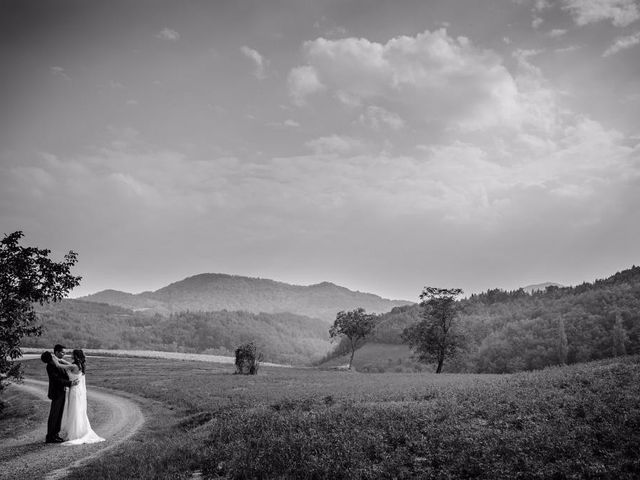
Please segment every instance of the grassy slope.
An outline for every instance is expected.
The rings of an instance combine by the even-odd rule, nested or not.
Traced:
[[[534,372],[509,375],[362,374],[319,370],[265,368],[257,378],[230,375],[230,366],[146,359],[90,359],[89,383],[128,391],[161,401],[173,409],[182,422],[159,424],[127,448],[73,474],[71,478],[190,478],[191,472],[199,471],[209,478],[471,478],[501,479],[526,478],[637,478],[640,474],[640,360],[638,356]],[[27,373],[43,376],[41,364],[28,362]]]
[[[412,352],[407,345],[402,344],[368,343],[359,348],[355,353],[352,368],[360,372],[371,372],[375,373],[392,372],[396,373],[429,370],[426,366],[411,359]],[[350,353],[334,358],[322,364],[320,368],[332,368],[340,366],[348,365]]]

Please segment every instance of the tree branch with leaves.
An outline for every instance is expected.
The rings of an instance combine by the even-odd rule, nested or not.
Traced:
[[[0,393],[9,381],[21,379],[21,364],[14,361],[22,355],[20,346],[24,337],[41,335],[41,326],[37,326],[37,319],[33,304],[38,303],[56,302],[65,297],[70,290],[79,285],[81,277],[72,275],[70,270],[77,261],[77,254],[70,250],[61,262],[55,262],[49,258],[50,250],[23,246],[19,244],[23,234],[20,230],[5,236],[0,242]]]

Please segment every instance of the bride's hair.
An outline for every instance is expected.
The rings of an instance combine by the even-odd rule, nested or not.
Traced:
[[[85,367],[86,359],[84,353],[81,349],[76,349],[72,351],[74,362],[79,368],[82,372],[84,375],[85,371]]]

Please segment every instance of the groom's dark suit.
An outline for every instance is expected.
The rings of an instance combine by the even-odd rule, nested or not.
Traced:
[[[67,373],[63,370],[58,368],[52,362],[48,362],[46,368],[49,379],[48,397],[52,402],[48,422],[46,441],[52,441],[58,437],[60,430],[65,401],[65,387],[69,387],[73,384],[68,378]]]

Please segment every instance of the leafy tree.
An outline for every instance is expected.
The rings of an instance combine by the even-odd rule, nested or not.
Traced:
[[[51,301],[56,302],[60,300],[72,289],[80,283],[81,277],[73,276],[69,271],[77,260],[77,254],[70,250],[62,262],[56,262],[48,258],[50,250],[22,246],[18,244],[24,233],[20,231],[5,236],[0,243],[0,393],[10,380],[21,380],[21,364],[13,362],[22,355],[20,347],[24,337],[41,335],[41,327],[36,325],[35,303],[43,304]]]
[[[425,287],[420,295],[421,301],[420,305],[423,309],[422,320],[404,330],[402,336],[404,341],[409,344],[410,348],[417,352],[419,360],[426,363],[433,361],[437,362],[436,373],[441,373],[444,361],[448,357],[452,357],[463,344],[464,339],[454,326],[457,310],[454,298],[463,293],[461,289],[444,289],[433,287]]]
[[[235,351],[235,358],[236,372],[237,374],[252,375],[256,375],[258,372],[260,363],[262,360],[262,353],[258,352],[257,348],[254,342],[250,342],[240,345]]]
[[[365,309],[361,307],[350,311],[341,311],[337,313],[334,323],[329,330],[330,337],[335,338],[339,336],[348,338],[351,353],[348,368],[351,369],[354,356],[356,349],[361,346],[365,338],[372,333],[375,323],[375,315],[365,313]]]

